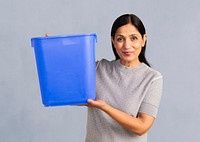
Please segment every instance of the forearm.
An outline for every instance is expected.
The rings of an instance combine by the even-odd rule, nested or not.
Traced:
[[[138,135],[141,135],[147,132],[152,125],[154,120],[155,119],[151,116],[147,116],[149,115],[139,113],[137,117],[132,116],[111,106],[105,103],[104,101],[98,100],[92,101],[94,100],[89,100],[89,106],[91,107],[95,107],[100,109],[106,113],[116,121],[123,127],[128,130]]]
[[[149,128],[145,125],[144,121],[140,118],[134,117],[124,112],[112,107],[111,106],[106,104],[105,106],[101,108],[104,112],[105,112],[116,121],[123,127],[128,130],[138,135],[141,135],[145,133]]]

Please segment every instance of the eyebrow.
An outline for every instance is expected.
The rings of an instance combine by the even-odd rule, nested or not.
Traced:
[[[136,34],[130,34],[132,35],[128,35],[131,36],[139,36]],[[123,36],[125,35],[117,34],[115,35],[118,36]]]

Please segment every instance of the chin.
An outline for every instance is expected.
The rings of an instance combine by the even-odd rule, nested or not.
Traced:
[[[120,59],[123,60],[125,62],[131,62],[135,60],[133,57],[124,57]]]

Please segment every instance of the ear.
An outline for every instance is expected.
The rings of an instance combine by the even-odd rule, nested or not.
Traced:
[[[143,36],[143,41],[142,46],[143,48],[147,40],[147,35],[145,33]]]

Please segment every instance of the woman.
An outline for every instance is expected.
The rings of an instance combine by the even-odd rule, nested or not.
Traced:
[[[145,57],[145,53],[147,37],[143,23],[136,15],[130,14],[125,14],[116,19],[111,30],[111,40],[114,53],[116,57],[116,60],[110,61],[103,59],[97,63],[96,72],[96,100],[88,99],[88,114],[87,129],[86,142],[147,142],[147,132],[152,126],[157,114],[161,96],[162,94],[162,77],[159,72],[151,68]]]

